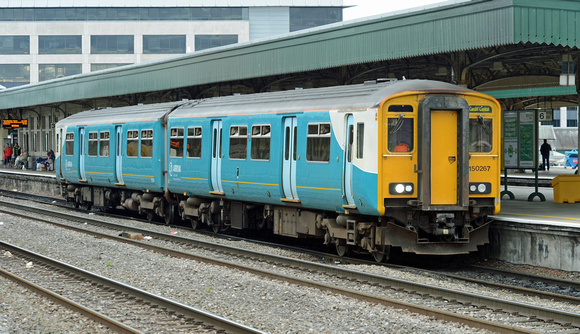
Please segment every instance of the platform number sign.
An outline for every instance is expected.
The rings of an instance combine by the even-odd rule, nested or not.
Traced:
[[[549,122],[553,120],[553,110],[541,110],[539,111],[538,112],[538,120],[541,122]]]

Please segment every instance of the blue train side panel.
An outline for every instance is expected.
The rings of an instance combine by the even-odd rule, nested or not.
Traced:
[[[128,139],[123,142],[122,171],[122,177],[125,187],[132,189],[139,189],[143,191],[160,192],[164,191],[164,177],[163,172],[165,165],[165,131],[160,119],[154,122],[142,122],[130,123],[123,126],[123,137]],[[140,135],[138,140],[131,140],[129,133]],[[151,140],[147,137],[143,136],[151,136]]]
[[[88,133],[86,154],[85,159],[85,172],[87,182],[92,185],[103,186],[112,186],[116,183],[115,168],[115,154],[113,149],[116,147],[116,137],[114,134],[114,128],[109,124],[98,124],[100,125],[87,126],[84,131]]]

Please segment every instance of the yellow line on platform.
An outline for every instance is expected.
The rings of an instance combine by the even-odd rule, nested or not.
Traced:
[[[555,216],[539,215],[526,214],[514,213],[504,212],[500,212],[500,214],[512,215],[521,216],[536,217],[543,218],[560,219],[573,220],[580,221],[580,218],[562,217]]]

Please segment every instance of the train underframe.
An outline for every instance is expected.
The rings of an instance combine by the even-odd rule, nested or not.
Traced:
[[[338,254],[343,256],[350,252],[370,253],[378,263],[389,259],[391,247],[399,247],[404,252],[435,255],[465,254],[476,251],[478,246],[488,243],[488,234],[489,222],[486,217],[493,213],[493,199],[484,199],[472,200],[469,207],[462,211],[453,212],[435,211],[426,212],[410,204],[392,206],[387,208],[387,215],[381,217],[360,215],[355,212],[341,213],[308,209],[297,206],[281,206],[233,201],[223,198],[209,198],[189,196],[178,196],[168,193],[155,193],[113,188],[66,184],[63,187],[63,196],[76,207],[95,208],[106,210],[120,207],[144,215],[150,220],[160,218],[167,224],[173,224],[176,217],[188,223],[194,228],[208,227],[217,233],[228,229],[241,230],[268,230],[275,234],[296,238],[321,238],[326,245],[334,245]]]

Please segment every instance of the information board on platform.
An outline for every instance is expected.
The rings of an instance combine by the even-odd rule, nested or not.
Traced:
[[[534,162],[535,162],[536,153],[534,148],[535,138],[535,110],[531,111],[521,111],[519,114],[519,162],[520,168],[534,168],[535,166]]]
[[[503,115],[504,168],[535,168],[536,154],[535,145],[536,127],[535,116],[536,110],[525,110],[521,111],[505,111]]]
[[[503,128],[504,132],[504,144],[503,148],[504,152],[504,168],[519,168],[518,159],[519,150],[518,149],[518,116],[516,111],[506,111],[504,114]]]

